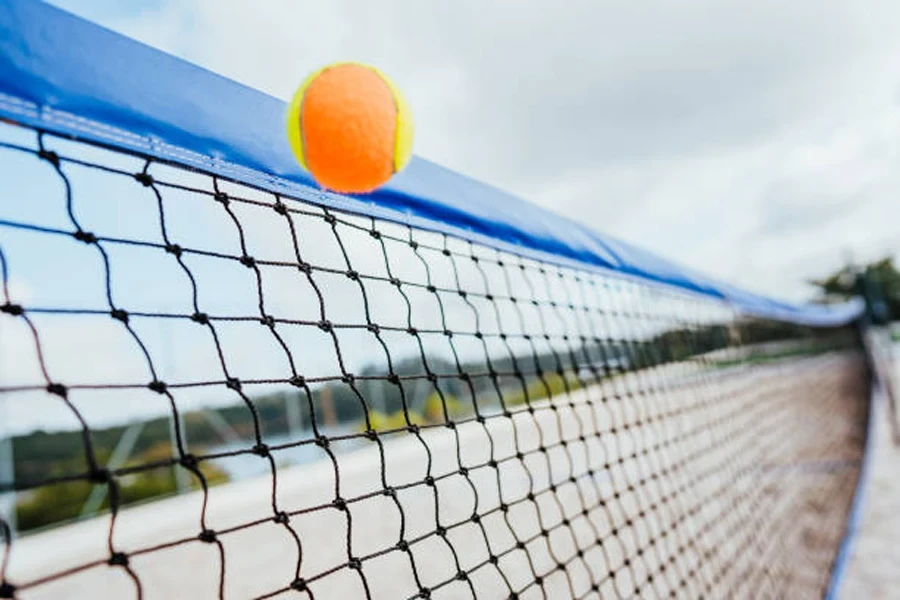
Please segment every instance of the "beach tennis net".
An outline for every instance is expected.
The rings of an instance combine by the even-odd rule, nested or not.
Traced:
[[[4,598],[627,598],[820,597],[825,593],[846,525],[861,465],[869,401],[869,382],[858,323],[821,328],[755,317],[724,300],[616,273],[542,261],[446,235],[331,209],[327,199],[285,197],[198,171],[7,124],[0,126],[0,430],[5,439],[0,594]]]

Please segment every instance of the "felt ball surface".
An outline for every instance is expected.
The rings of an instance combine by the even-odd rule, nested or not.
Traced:
[[[373,191],[385,183],[409,162],[412,151],[412,120],[407,104],[399,91],[380,70],[357,63],[337,63],[316,71],[299,87],[289,108],[287,120],[288,136],[294,153],[301,165],[309,171],[317,183],[324,188],[338,193],[365,193]]]

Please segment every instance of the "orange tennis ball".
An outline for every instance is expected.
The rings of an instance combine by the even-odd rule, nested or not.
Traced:
[[[412,155],[413,125],[409,108],[400,92],[380,70],[357,63],[336,63],[316,71],[298,88],[288,109],[287,132],[292,149],[300,164],[311,173],[316,182],[325,189],[341,193],[368,193],[382,185],[406,166]]]

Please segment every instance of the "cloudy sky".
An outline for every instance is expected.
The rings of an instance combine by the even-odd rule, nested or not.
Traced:
[[[408,95],[417,123],[416,153],[733,283],[778,296],[801,299],[810,292],[801,281],[835,267],[850,254],[860,261],[900,251],[898,229],[900,177],[900,4],[894,0],[870,0],[859,3],[831,0],[760,0],[752,3],[715,0],[648,0],[638,3],[574,0],[555,2],[461,0],[450,4],[415,0],[275,0],[253,3],[234,0],[146,0],[119,7],[112,1],[55,0],[64,8],[285,100],[308,72],[338,58],[369,62],[386,70]]]

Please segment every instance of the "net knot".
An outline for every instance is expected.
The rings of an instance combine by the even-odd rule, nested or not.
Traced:
[[[456,423],[452,421],[447,421],[445,424],[445,426],[449,429],[453,430],[456,429]]]
[[[424,479],[425,484],[430,487],[434,487],[435,485],[435,480],[433,476],[429,475]]]
[[[479,514],[475,513],[470,518],[471,521],[476,524],[481,522],[481,517]]]
[[[346,373],[341,377],[341,381],[346,384],[351,385],[355,382],[355,376],[351,373]]]
[[[333,328],[332,323],[326,319],[322,319],[317,324],[318,328],[325,332],[331,332]]]
[[[459,374],[459,379],[463,381],[469,381],[470,379],[470,375],[467,373],[464,372]]]
[[[252,449],[253,453],[261,457],[270,457],[270,451],[268,445],[263,443],[259,443],[254,445]]]
[[[453,333],[451,330],[447,329],[445,329],[442,334],[449,338],[453,337]]]
[[[244,266],[248,268],[253,268],[256,264],[255,260],[252,256],[246,255],[240,256],[239,262]]]
[[[7,599],[13,599],[15,596],[16,587],[11,583],[5,581],[0,584],[0,598]]]
[[[381,233],[377,230],[373,229],[369,231],[369,235],[373,238],[377,240],[381,240]]]
[[[438,378],[436,374],[432,372],[427,373],[427,378],[429,382],[434,383],[436,382]]]
[[[129,315],[127,311],[123,309],[116,308],[111,311],[110,314],[112,318],[127,324],[129,320]]]
[[[51,383],[46,386],[46,391],[52,394],[65,398],[67,397],[67,388],[63,384],[55,383]]]
[[[387,487],[389,488],[384,489],[383,494],[387,497],[395,498],[396,496],[396,489],[392,487]]]
[[[468,575],[464,572],[463,571],[459,571],[456,576],[457,580],[461,581],[465,581],[468,580]]]
[[[107,484],[110,482],[111,478],[110,472],[105,468],[99,468],[92,470],[89,476],[91,482],[97,484]]]
[[[371,323],[367,325],[367,330],[372,333],[376,334],[380,333],[380,328],[377,324]]]
[[[414,250],[418,249],[419,245],[419,243],[417,241],[413,240],[409,240],[408,245]]]
[[[360,276],[358,272],[352,269],[348,269],[345,274],[349,279],[354,281],[358,281]]]
[[[332,506],[338,510],[343,512],[347,512],[347,505],[346,501],[341,497],[336,497],[332,502]]]
[[[500,504],[500,508],[501,512],[506,513],[508,513],[509,509],[509,505],[505,503]]]
[[[281,215],[287,215],[287,209],[286,205],[279,200],[273,206],[273,210],[277,213]]]
[[[298,264],[298,269],[302,272],[307,275],[310,275],[312,271],[312,268],[310,264],[305,262],[302,262]]]
[[[360,571],[362,568],[362,562],[359,558],[355,557],[351,557],[348,561],[348,566],[350,569]]]
[[[305,387],[306,385],[305,378],[300,375],[295,375],[288,380],[290,384],[296,387]]]
[[[522,541],[518,541],[516,544],[516,548],[520,550],[524,550],[525,548],[525,543]]]
[[[53,166],[58,168],[60,165],[60,160],[59,156],[56,152],[48,150],[42,148],[38,151],[38,155],[41,159],[45,160],[53,165]]]
[[[270,328],[274,328],[276,322],[274,317],[270,315],[263,315],[260,319],[261,324]]]
[[[424,587],[419,590],[419,594],[418,594],[420,598],[427,599],[431,597],[431,590],[428,588],[424,588]]]
[[[409,550],[409,545],[407,541],[405,540],[400,540],[396,545],[397,549],[401,551],[405,552]]]
[[[147,386],[150,390],[160,394],[164,394],[167,390],[167,385],[164,381],[155,380],[151,382]]]
[[[464,467],[460,467],[458,471],[460,475],[465,476],[463,477],[468,476],[469,472],[469,468],[462,466]]]
[[[498,468],[498,462],[494,459],[490,459],[487,464],[488,464],[489,467],[494,468]]]
[[[407,430],[411,433],[415,434],[419,433],[420,429],[418,425],[414,423],[407,426]]]
[[[302,592],[307,590],[307,584],[305,580],[301,578],[297,578],[290,585],[291,589],[297,591]]]
[[[182,248],[177,244],[166,244],[165,249],[166,252],[175,256],[176,257],[180,257],[182,253]]]
[[[490,301],[494,301],[494,296],[491,294],[486,294],[485,297],[486,300]]]
[[[336,224],[337,220],[335,216],[329,213],[326,213],[322,218],[326,221],[325,222],[332,226]]]
[[[228,206],[229,202],[230,202],[228,197],[226,193],[220,191],[216,191],[214,195],[215,201],[220,202],[224,206]]]
[[[365,437],[371,441],[376,441],[377,439],[377,432],[373,429],[370,428],[365,431]]]
[[[499,557],[495,555],[491,554],[488,560],[492,565],[497,565],[499,562]]]
[[[198,536],[199,540],[205,543],[214,543],[217,541],[217,537],[215,531],[208,529],[204,529]]]
[[[407,333],[412,336],[417,336],[418,332],[417,328],[411,326],[406,329]]]
[[[428,292],[435,293],[437,292],[437,290],[436,286],[429,284],[426,288]]]
[[[442,526],[438,526],[435,531],[438,536],[441,537],[446,537],[447,533],[447,529],[446,528]]]
[[[290,520],[289,515],[283,511],[279,511],[273,519],[274,522],[278,524],[287,525]]]
[[[97,237],[93,233],[81,230],[79,230],[73,233],[73,237],[77,240],[87,244],[93,244],[97,242]]]
[[[189,318],[193,321],[199,324],[205,325],[209,324],[209,318],[207,314],[202,312],[196,312]]]
[[[467,297],[467,293],[463,290],[458,290],[458,294],[461,298],[466,299]]]
[[[393,285],[397,287],[401,287],[402,283],[400,279],[395,277],[391,277],[389,281]]]
[[[472,255],[471,258],[474,263],[478,263],[479,262],[479,258],[476,256]]]
[[[12,316],[21,316],[25,312],[23,307],[20,305],[9,303],[0,306],[0,312],[6,313]]]
[[[149,174],[144,172],[134,174],[134,179],[145,187],[149,187],[153,185],[154,181],[153,177]]]
[[[400,385],[400,380],[399,376],[394,373],[391,373],[387,378],[388,382],[395,385]]]
[[[442,254],[445,256],[449,257],[451,254],[450,250],[446,248],[445,247],[442,251]]]
[[[125,553],[119,552],[113,552],[108,561],[109,566],[119,566],[124,567],[128,566],[129,562],[128,557]]]
[[[189,470],[196,470],[198,462],[196,457],[192,454],[186,454],[179,458],[179,464],[183,467]]]
[[[484,336],[482,332],[478,331],[477,330],[474,334],[474,338],[475,337],[478,339],[483,339]]]
[[[317,437],[315,442],[319,447],[326,448],[329,446],[329,439],[326,437],[321,435]]]
[[[231,377],[226,380],[226,387],[235,391],[241,391],[241,384],[240,380],[236,378]]]

